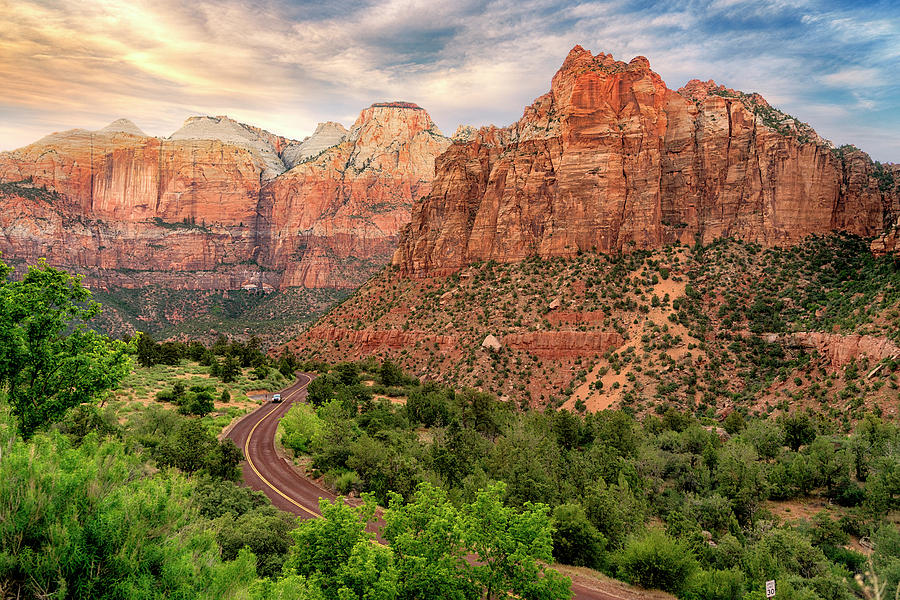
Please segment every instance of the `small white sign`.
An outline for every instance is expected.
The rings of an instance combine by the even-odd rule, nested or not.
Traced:
[[[776,590],[775,585],[775,580],[768,580],[765,585],[766,593],[766,598],[774,598]]]

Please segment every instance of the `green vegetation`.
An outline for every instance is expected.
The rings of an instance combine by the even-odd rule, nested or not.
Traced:
[[[30,177],[23,180],[12,182],[0,182],[0,195],[18,196],[33,201],[40,201],[50,204],[63,200],[63,197],[59,193],[52,189],[48,190],[45,186],[36,186]]]
[[[194,217],[186,217],[180,222],[167,222],[159,217],[154,217],[151,221],[151,223],[158,227],[175,230],[181,229],[194,230],[199,230],[205,232],[209,232],[209,229],[206,227],[205,222],[198,225]]]
[[[28,438],[39,426],[58,421],[68,409],[91,400],[117,384],[131,368],[126,344],[108,339],[83,325],[97,314],[101,307],[91,301],[91,293],[81,285],[80,279],[50,267],[43,261],[37,266],[30,267],[21,281],[7,280],[12,270],[0,261],[0,385],[6,389],[9,403],[18,419],[21,431]]]
[[[375,511],[374,497],[366,495],[362,507],[322,502],[323,519],[296,521],[271,507],[263,495],[237,486],[241,451],[229,440],[218,440],[222,424],[197,416],[209,412],[218,392],[217,383],[187,384],[179,372],[210,375],[220,358],[234,365],[236,383],[248,374],[259,382],[293,373],[298,366],[290,354],[271,362],[253,341],[243,344],[222,338],[209,348],[197,343],[156,342],[143,334],[130,345],[111,342],[78,324],[98,311],[85,290],[63,273],[42,266],[29,272],[23,283],[8,282],[3,286],[6,335],[0,342],[6,364],[38,364],[52,374],[74,363],[85,369],[68,374],[69,387],[45,385],[51,408],[29,413],[10,401],[25,387],[9,372],[0,387],[0,597],[21,599],[224,598],[394,599],[423,597],[498,598],[513,594],[526,599],[569,598],[569,582],[545,565],[552,557],[552,527],[547,506],[536,504],[514,509],[502,501],[504,486],[492,484],[477,492],[473,504],[456,507],[438,489],[422,484],[407,503],[394,492],[383,515],[390,546],[373,545],[365,527]],[[128,413],[108,392],[130,364],[126,352],[137,354],[139,378],[155,390],[158,401],[179,405],[178,413],[155,403]],[[94,361],[111,370],[102,385],[90,382]],[[402,384],[410,380],[388,364],[383,370],[386,378]],[[339,385],[356,382],[356,368],[339,369]],[[79,389],[76,373],[92,384]],[[226,387],[219,401],[231,401]],[[463,559],[473,552],[475,564]],[[195,356],[201,363],[184,364]]]
[[[593,567],[636,584],[670,591],[683,598],[756,598],[765,579],[777,578],[786,598],[851,598],[861,592],[853,577],[866,571],[866,556],[848,542],[868,537],[876,544],[873,559],[893,590],[900,582],[900,562],[895,547],[900,496],[900,427],[868,414],[848,436],[836,432],[835,422],[801,410],[776,420],[746,416],[730,420],[731,435],[674,407],[639,421],[623,410],[581,414],[566,411],[522,412],[488,394],[451,388],[402,376],[402,384],[388,387],[382,375],[396,376],[394,368],[369,360],[358,363],[304,365],[321,369],[317,386],[310,386],[310,405],[295,406],[281,424],[283,444],[310,457],[303,462],[341,492],[370,493],[382,504],[397,505],[395,491],[414,498],[426,484],[429,494],[461,507],[478,502],[483,489],[489,489],[511,507],[552,512],[552,549],[557,561]],[[790,508],[821,507],[793,518]]]
[[[873,258],[866,241],[848,234],[809,239],[796,247],[764,249],[755,244],[725,239],[706,245],[670,246],[654,251],[636,251],[619,256],[584,254],[568,259],[530,259],[514,264],[478,263],[447,278],[407,279],[387,269],[324,318],[323,324],[343,329],[408,329],[414,313],[418,341],[401,349],[380,351],[376,358],[388,358],[410,371],[458,388],[472,387],[513,399],[518,406],[562,406],[583,411],[614,406],[640,416],[660,414],[671,405],[700,419],[722,419],[736,406],[739,418],[779,414],[792,406],[826,412],[846,432],[869,411],[889,420],[897,418],[898,361],[890,353],[851,360],[856,335],[871,336],[869,348],[900,343],[900,272],[892,258]],[[311,339],[303,342],[302,357],[336,362],[357,355],[359,350],[344,340],[326,341]],[[560,352],[554,352],[552,335],[593,333],[622,336],[608,347],[570,351],[567,338],[558,342]],[[486,352],[480,345],[489,333],[504,343],[500,351]],[[539,336],[551,346],[543,350],[527,342],[530,336]],[[829,338],[794,337],[808,332],[833,336]]]
[[[96,323],[98,329],[118,336],[144,331],[158,338],[196,339],[211,344],[220,333],[243,340],[255,335],[269,344],[285,342],[299,334],[306,325],[349,294],[347,290],[291,288],[266,294],[256,291],[230,290],[178,290],[151,284],[133,289],[97,290],[94,297],[106,307],[104,313]]]
[[[866,585],[900,586],[900,427],[862,404],[853,408],[852,419],[796,404],[782,407],[777,417],[744,406],[777,384],[806,389],[818,358],[766,336],[791,333],[795,327],[877,332],[890,339],[898,280],[889,263],[865,258],[854,238],[831,238],[790,252],[723,243],[670,255],[665,263],[646,255],[601,262],[530,264],[535,273],[549,267],[568,277],[576,267],[590,282],[609,275],[609,286],[588,300],[624,313],[665,315],[672,327],[603,358],[607,370],[650,375],[658,401],[637,411],[637,400],[616,411],[518,410],[527,403],[464,387],[457,388],[408,376],[394,360],[300,364],[291,354],[269,359],[259,341],[157,342],[143,333],[128,343],[110,341],[84,326],[99,310],[76,279],[42,265],[0,287],[4,324],[0,345],[4,375],[0,395],[0,596],[21,598],[291,598],[328,599],[503,598],[548,599],[569,597],[569,582],[548,565],[554,560],[597,569],[640,586],[662,588],[682,598],[760,600],[765,579],[778,579],[779,597],[791,600],[847,600],[863,597]],[[244,392],[282,387],[297,369],[321,372],[308,388],[309,404],[292,407],[278,429],[281,441],[330,486],[361,501],[321,503],[323,518],[299,522],[274,509],[262,495],[238,486],[241,450],[218,435],[247,403]],[[861,359],[826,377],[834,389],[864,396],[875,381],[889,388],[897,366],[885,360],[878,375]],[[705,408],[689,402],[713,391],[738,408],[719,421]],[[725,295],[712,294],[735,270],[735,262],[757,279],[752,286],[739,281]],[[686,340],[707,358],[700,364],[663,356]],[[505,286],[502,267],[483,265],[481,283]],[[378,503],[387,547],[374,543],[370,531]],[[517,363],[503,352],[484,356],[499,371]],[[657,293],[661,281],[685,285],[677,299]],[[737,374],[733,382],[714,384],[725,370]],[[435,307],[446,292],[431,288]],[[624,379],[633,393],[643,381]],[[132,355],[139,366],[126,377]]]

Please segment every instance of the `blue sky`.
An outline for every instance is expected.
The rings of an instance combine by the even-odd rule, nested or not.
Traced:
[[[713,79],[735,89],[760,92],[774,105],[810,123],[823,136],[839,144],[852,142],[882,161],[900,162],[900,2],[859,2],[756,0],[569,2],[550,0],[473,0],[348,2],[267,0],[245,1],[97,0],[91,3],[51,0],[0,0],[0,149],[19,147],[49,132],[74,127],[98,128],[123,115],[152,135],[169,135],[189,114],[225,114],[287,136],[303,138],[322,120],[338,120],[349,126],[363,107],[380,100],[409,100],[426,108],[446,134],[461,124],[508,124],[519,118],[525,105],[549,89],[550,79],[574,44],[627,61],[643,54],[672,89],[692,78]]]

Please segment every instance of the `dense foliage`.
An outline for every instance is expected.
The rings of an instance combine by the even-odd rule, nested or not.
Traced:
[[[0,261],[0,387],[4,388],[23,434],[29,436],[39,427],[59,420],[68,409],[91,400],[117,384],[131,370],[126,344],[101,336],[83,324],[100,313],[100,305],[91,301],[91,292],[83,287],[80,279],[48,266],[45,262],[29,268],[22,280],[10,280],[11,269]]]
[[[314,467],[341,492],[371,491],[382,503],[391,502],[392,490],[410,496],[420,481],[435,484],[456,504],[471,502],[492,482],[504,482],[504,500],[513,506],[553,505],[553,553],[559,561],[595,567],[637,584],[669,590],[685,598],[740,598],[761,588],[763,580],[778,577],[784,598],[850,598],[858,591],[853,576],[865,570],[866,556],[847,544],[850,539],[869,538],[875,542],[875,557],[894,588],[900,581],[900,559],[893,546],[900,495],[900,428],[870,415],[860,422],[850,436],[839,433],[832,423],[808,412],[795,412],[774,421],[741,416],[727,420],[731,433],[674,408],[640,422],[624,411],[606,411],[584,415],[567,411],[519,412],[488,394],[411,381],[400,387],[383,385],[379,363],[371,361],[326,369],[310,399],[319,407],[294,406],[283,421],[283,444],[310,456]],[[799,520],[789,520],[778,505],[801,506],[819,499],[833,506]]]
[[[569,581],[544,566],[552,559],[552,528],[547,505],[526,505],[522,511],[504,504],[502,485],[485,487],[470,506],[456,507],[438,490],[423,484],[408,504],[392,492],[390,506],[382,513],[390,546],[376,546],[366,528],[376,509],[371,496],[360,509],[340,501],[322,504],[323,518],[299,522],[272,507],[263,495],[237,486],[241,453],[231,440],[218,440],[219,426],[200,418],[213,408],[215,386],[177,382],[157,393],[157,400],[177,405],[177,412],[154,403],[126,415],[95,401],[127,373],[131,347],[146,369],[160,362],[178,364],[186,357],[215,364],[223,356],[223,381],[231,367],[253,369],[255,380],[267,379],[269,368],[292,375],[298,365],[290,355],[271,362],[254,341],[244,344],[221,339],[209,349],[198,343],[157,342],[141,334],[132,347],[97,335],[79,323],[100,311],[79,281],[43,265],[30,271],[21,282],[8,282],[1,288],[4,332],[0,344],[5,390],[0,390],[0,598],[144,599],[151,598],[247,598],[374,599],[419,598],[424,591],[436,597],[471,598],[517,595],[522,598],[568,598]],[[385,379],[401,385],[409,379],[389,363],[382,370]],[[344,367],[338,385],[355,381],[355,367]],[[441,521],[430,518],[439,513],[449,517]]]

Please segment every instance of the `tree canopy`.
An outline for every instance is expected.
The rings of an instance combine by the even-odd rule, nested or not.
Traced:
[[[95,400],[106,390],[114,387],[130,371],[131,362],[126,343],[108,338],[87,327],[85,323],[100,313],[100,305],[92,300],[91,292],[81,284],[81,278],[50,267],[42,260],[38,265],[29,267],[22,280],[11,280],[12,269],[0,261],[0,385],[6,389],[9,403],[19,423],[19,429],[24,436],[30,437],[36,429],[59,420],[72,407]]]

